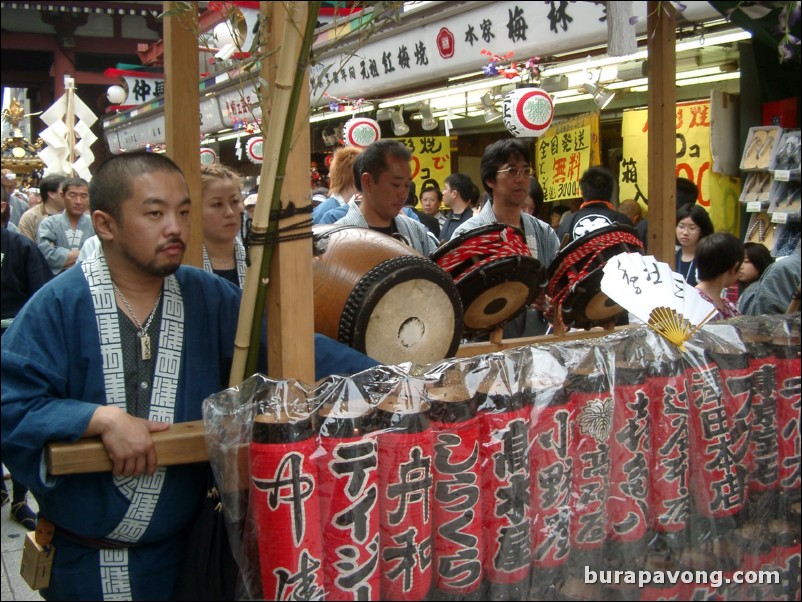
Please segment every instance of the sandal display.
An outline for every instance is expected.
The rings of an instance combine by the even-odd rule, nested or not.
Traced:
[[[771,164],[771,170],[776,170],[799,171],[802,167],[802,136],[799,130],[788,130],[784,131]]]
[[[775,228],[775,224],[771,222],[771,216],[767,213],[761,212],[759,213],[753,213],[750,219],[749,225],[745,234],[744,242],[754,242],[761,243],[771,251],[774,246]]]
[[[783,257],[792,255],[800,244],[802,237],[802,233],[799,222],[790,222],[779,226],[775,244],[772,253],[776,257]]]
[[[757,201],[766,202],[769,200],[769,195],[773,181],[770,172],[753,172],[748,175],[740,198],[741,202],[753,202]]]
[[[799,215],[802,202],[800,182],[776,182],[772,189],[771,198],[771,204],[768,210],[772,213],[782,213],[795,214]]]
[[[749,135],[745,146],[741,164],[741,170],[767,170],[774,155],[782,134],[782,129],[775,126],[770,126],[766,127],[756,127],[750,128]]]

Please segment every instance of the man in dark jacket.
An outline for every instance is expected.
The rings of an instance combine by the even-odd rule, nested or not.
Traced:
[[[615,179],[613,173],[606,168],[599,166],[588,168],[579,181],[583,202],[579,210],[572,215],[570,220],[566,220],[560,225],[558,236],[562,242],[570,242],[600,228],[617,223],[633,226],[631,220],[625,215],[614,208],[611,202],[615,185]]]

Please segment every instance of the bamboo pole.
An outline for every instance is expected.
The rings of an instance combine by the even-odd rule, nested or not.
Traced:
[[[75,104],[74,100],[75,88],[75,83],[73,77],[65,76],[64,81],[66,99],[65,120],[65,124],[67,133],[67,137],[69,172],[69,176],[75,176],[75,171],[73,166],[75,159]]]
[[[299,68],[300,57],[308,57],[314,34],[320,2],[310,2],[306,23],[301,27],[302,8],[295,2],[275,2],[262,8],[274,16],[277,10],[283,10],[286,21],[280,46],[281,56],[270,101],[263,95],[261,100],[263,116],[270,115],[263,147],[266,151],[261,171],[259,192],[252,228],[252,236],[267,241],[267,246],[256,244],[251,246],[251,266],[246,273],[229,384],[234,386],[243,381],[246,375],[256,372],[266,291],[269,281],[269,268],[272,257],[272,239],[277,233],[277,219],[271,220],[271,213],[279,210],[281,189],[294,123],[301,78],[309,76],[305,70]]]

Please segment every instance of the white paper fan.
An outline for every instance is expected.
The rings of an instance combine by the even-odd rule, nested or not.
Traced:
[[[701,296],[697,290],[686,282],[682,276],[672,270],[668,264],[658,261],[652,256],[645,256],[638,253],[621,253],[609,259],[604,267],[600,289],[611,299],[684,351],[684,342],[717,312],[716,308]]]

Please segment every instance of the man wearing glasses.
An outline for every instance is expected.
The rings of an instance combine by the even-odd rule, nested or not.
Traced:
[[[550,225],[523,211],[524,204],[530,188],[530,178],[532,174],[530,149],[526,143],[517,139],[504,139],[490,144],[485,150],[480,165],[482,183],[489,196],[489,201],[484,204],[480,212],[462,224],[452,233],[451,240],[470,230],[495,223],[501,223],[515,226],[524,232],[527,244],[533,255],[547,269],[557,255],[559,248],[559,239]],[[538,334],[544,324],[541,320],[534,330],[525,324],[532,312],[523,312],[517,319],[507,324],[504,329],[504,337],[528,336]],[[545,310],[547,303],[544,294],[536,303],[538,309]]]
[[[522,230],[533,256],[540,260],[547,269],[556,256],[559,246],[559,239],[548,224],[523,211],[524,203],[529,192],[530,180],[533,171],[530,165],[530,150],[525,143],[517,139],[505,139],[493,143],[486,148],[480,164],[480,173],[483,185],[490,197],[489,202],[485,203],[480,212],[459,226],[451,236],[451,240],[471,230],[494,223],[502,223],[514,226]]]

